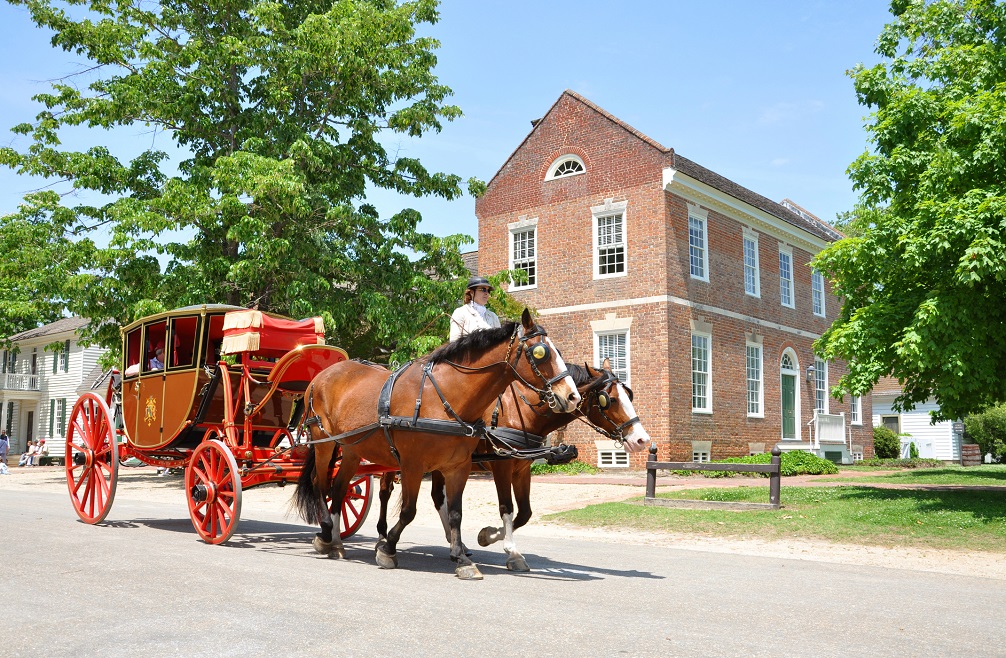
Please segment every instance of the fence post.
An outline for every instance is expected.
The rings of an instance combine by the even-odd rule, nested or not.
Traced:
[[[776,445],[771,452],[772,457],[771,462],[775,469],[770,475],[770,503],[774,505],[780,505],[781,471],[781,449]]]
[[[656,469],[650,467],[650,464],[656,462],[657,458],[657,447],[655,442],[651,442],[647,464],[647,477],[645,498],[655,498],[656,474]]]

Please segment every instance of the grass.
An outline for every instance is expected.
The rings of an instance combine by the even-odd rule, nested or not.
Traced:
[[[850,485],[838,486],[787,487],[783,479],[782,510],[734,511],[709,511],[641,506],[641,498],[624,503],[608,503],[546,516],[548,520],[593,527],[621,528],[730,537],[756,537],[762,539],[802,538],[852,544],[960,550],[976,550],[1006,553],[1006,491],[892,489]],[[905,471],[887,475],[848,477],[842,481],[884,482],[910,484],[1006,485],[1006,468],[997,465],[965,468],[951,467]],[[659,497],[740,502],[768,502],[768,486],[699,489],[658,494]]]

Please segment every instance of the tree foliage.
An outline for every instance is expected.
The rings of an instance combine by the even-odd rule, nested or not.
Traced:
[[[964,419],[965,429],[970,438],[979,445],[983,454],[991,454],[993,459],[997,462],[1002,462],[1006,456],[1006,405],[998,405],[979,414],[968,415]]]
[[[436,0],[224,0],[115,3],[104,0],[7,0],[26,8],[37,27],[54,32],[51,44],[86,60],[86,88],[72,75],[34,97],[43,107],[35,120],[12,129],[28,146],[0,148],[0,163],[19,173],[45,179],[44,188],[27,195],[17,212],[0,219],[0,245],[10,257],[0,264],[0,336],[29,321],[54,319],[65,309],[92,319],[90,339],[110,347],[118,345],[118,326],[153,312],[191,304],[228,303],[299,317],[323,315],[331,339],[355,355],[408,354],[447,334],[447,316],[462,294],[464,270],[458,247],[472,240],[463,234],[440,237],[419,230],[420,213],[408,208],[386,218],[365,200],[368,187],[454,199],[464,193],[460,176],[427,170],[416,158],[394,157],[384,146],[388,135],[419,137],[460,116],[460,109],[445,102],[452,92],[433,73],[437,40],[417,34],[417,26],[439,20]],[[123,126],[168,140],[185,154],[180,164],[170,162],[173,151],[137,145],[133,153],[115,153],[100,140]],[[96,140],[88,149],[68,149],[60,141],[67,131]],[[471,179],[468,191],[478,193],[482,183]]]
[[[814,346],[822,356],[848,360],[850,369],[837,385],[841,392],[865,393],[883,376],[897,377],[903,389],[894,406],[905,411],[932,397],[939,403],[938,419],[955,419],[1006,399],[1006,169],[1006,6],[985,0],[895,0],[890,4],[894,20],[883,28],[875,49],[883,61],[872,67],[857,66],[850,72],[859,102],[873,110],[866,123],[871,148],[850,165],[849,174],[861,198],[850,216],[856,218],[855,236],[836,243],[817,257],[812,265],[828,273],[844,302],[840,317]]]

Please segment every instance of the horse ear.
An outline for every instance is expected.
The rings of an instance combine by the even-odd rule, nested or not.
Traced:
[[[611,363],[609,358],[605,357],[602,362],[601,367],[604,370],[611,370]]]
[[[533,329],[534,325],[528,308],[526,306],[521,317],[522,324],[526,331],[530,331]]]

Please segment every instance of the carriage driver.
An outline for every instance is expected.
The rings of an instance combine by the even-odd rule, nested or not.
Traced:
[[[486,307],[492,287],[486,278],[478,276],[472,276],[469,280],[464,297],[464,304],[456,309],[451,316],[450,341],[454,341],[463,336],[480,329],[497,328],[501,327],[499,317]]]

